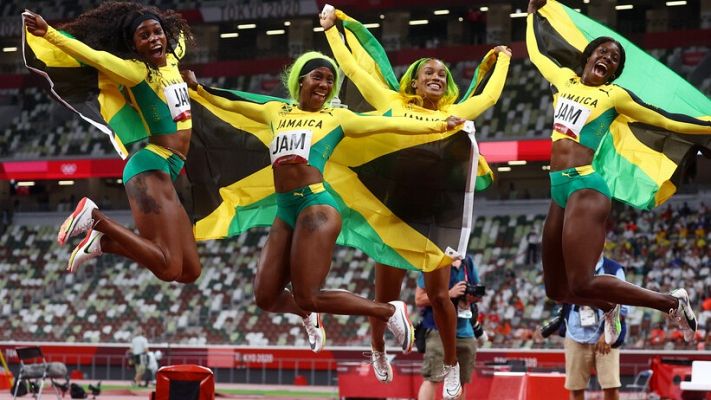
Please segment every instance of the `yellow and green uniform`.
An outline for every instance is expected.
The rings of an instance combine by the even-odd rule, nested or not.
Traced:
[[[150,69],[145,63],[137,60],[125,60],[105,51],[96,50],[62,32],[50,27],[44,37],[31,39],[37,44],[33,48],[40,59],[58,60],[58,64],[66,63],[68,57],[98,70],[98,86],[101,91],[98,101],[102,104],[101,113],[104,120],[111,121],[115,116],[124,114],[126,118],[116,118],[117,123],[111,126],[116,130],[122,145],[128,144],[150,136],[174,134],[178,131],[191,129],[192,123],[189,98],[187,88],[179,72],[178,59],[184,55],[184,46],[181,42],[174,54],[168,53],[166,65],[154,70]],[[173,171],[169,174],[175,178],[175,169],[182,169],[182,160],[168,149],[156,145],[141,150],[132,156],[124,170],[124,183],[136,174],[150,170]],[[126,100],[130,103],[130,109],[123,108]],[[51,46],[38,41],[45,39]]]
[[[187,88],[180,74],[178,66],[178,57],[182,57],[183,53],[176,53],[177,57],[172,54],[168,52],[166,65],[159,68],[155,71],[151,71],[145,63],[137,60],[124,60],[108,52],[95,50],[78,40],[70,37],[50,27],[44,38],[63,52],[79,61],[95,68],[104,74],[106,78],[122,86],[138,112],[149,136],[172,134],[192,127],[192,121],[189,117],[175,122],[169,107],[167,96],[174,96],[174,90],[179,90],[178,98],[172,100],[189,102]]]
[[[290,153],[294,146],[300,147],[308,156],[303,161],[316,168],[323,174],[325,165],[336,147],[344,137],[356,137],[385,132],[401,134],[417,134],[440,133],[447,131],[447,122],[442,119],[423,121],[382,116],[360,115],[343,108],[325,108],[315,112],[301,110],[296,106],[277,101],[270,101],[262,104],[244,100],[230,100],[212,93],[215,89],[206,89],[200,86],[197,91],[199,95],[221,109],[239,113],[253,121],[267,125],[272,136],[270,142],[270,155],[274,155],[275,147],[277,152]],[[271,163],[275,162],[274,156]]]
[[[286,158],[288,163],[308,164],[324,175],[327,162],[340,142],[346,137],[356,137],[385,132],[405,134],[418,134],[439,133],[447,131],[447,122],[442,120],[423,122],[410,119],[375,116],[360,115],[343,108],[326,108],[314,112],[302,110],[294,105],[278,101],[270,101],[262,103],[250,101],[246,98],[240,99],[222,97],[227,93],[218,89],[207,89],[199,87],[196,94],[220,109],[238,113],[255,122],[267,126],[268,136],[265,141],[270,143],[270,157],[273,168]],[[327,204],[339,209],[329,193],[325,191],[324,184],[316,184],[294,190],[287,193],[277,193],[277,216],[293,227],[300,211],[309,205]]]
[[[536,24],[535,18],[541,18],[532,14],[528,18],[526,43],[530,59],[546,80],[550,82],[553,92],[554,122],[552,140],[572,140],[596,152],[612,130],[613,123],[623,120],[649,125],[673,132],[690,134],[711,133],[711,122],[677,113],[671,113],[647,104],[626,88],[613,84],[594,86],[585,85],[573,69],[574,65],[561,65],[548,49],[542,47],[539,36],[551,35],[541,23]],[[610,198],[611,192],[604,180],[591,165],[550,172],[552,197],[561,207],[565,207],[567,198],[576,190],[593,189]],[[553,1],[550,6],[545,7],[547,13],[564,12]],[[553,21],[553,15],[548,15],[548,21]],[[560,28],[572,29],[572,25]],[[627,64],[635,62],[628,58]],[[557,15],[559,21],[563,16]]]
[[[143,172],[150,171],[162,171],[169,175],[174,182],[183,168],[185,161],[172,151],[160,145],[149,143],[147,146],[135,152],[131,157],[124,168],[122,176],[124,183],[128,182],[133,177]]]

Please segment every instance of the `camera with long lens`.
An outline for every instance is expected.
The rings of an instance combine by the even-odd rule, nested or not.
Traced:
[[[459,318],[463,318],[468,319],[472,318],[472,312],[469,308],[466,296],[471,295],[478,298],[483,297],[485,293],[485,286],[466,282],[465,290],[463,294],[456,298],[451,299],[457,307],[457,313]]]
[[[463,295],[464,296],[469,295],[480,298],[484,296],[486,292],[485,291],[486,287],[483,285],[476,284],[472,284],[467,282],[466,285],[465,291]]]

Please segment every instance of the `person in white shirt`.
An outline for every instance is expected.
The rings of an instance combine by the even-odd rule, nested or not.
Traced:
[[[134,380],[135,385],[140,385],[146,370],[146,366],[148,361],[146,356],[149,348],[147,339],[143,336],[140,327],[136,332],[136,336],[132,339],[131,346],[131,351],[133,359],[135,371]]]

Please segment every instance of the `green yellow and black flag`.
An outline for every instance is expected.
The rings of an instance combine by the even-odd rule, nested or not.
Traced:
[[[477,153],[470,152],[473,138],[462,132],[424,135],[407,135],[408,141],[406,146],[393,134],[378,134],[339,144],[324,169],[325,185],[339,204],[343,222],[338,244],[359,248],[379,262],[405,269],[430,271],[450,264],[454,255],[468,242],[471,213],[466,217],[465,209],[470,209],[474,180],[471,172]],[[186,169],[193,188],[193,211],[196,240],[223,238],[239,234],[253,226],[270,226],[277,212],[268,148],[273,134],[267,126],[258,124],[239,114],[219,109],[192,91],[193,133]],[[210,93],[232,100],[245,100],[257,103],[285,100],[237,91],[210,88]],[[422,172],[416,176],[408,173],[412,168]],[[433,140],[431,136],[438,136],[441,140]]]
[[[384,49],[379,42],[362,23],[352,18],[339,9],[335,11],[338,19],[342,21],[346,40],[351,52],[361,68],[377,79],[388,90],[399,91],[399,81]],[[480,93],[486,85],[493,71],[497,59],[492,49],[486,54],[475,70],[469,87],[457,101],[461,102]],[[480,155],[477,167],[477,175],[475,187],[475,191],[482,191],[489,187],[495,178],[484,156]],[[359,112],[371,109],[364,100],[354,85],[350,84],[346,86],[346,93],[343,101],[352,109]]]
[[[26,67],[46,79],[49,93],[56,100],[104,133],[108,135],[115,149],[124,160],[128,156],[127,145],[147,137],[147,132],[138,114],[126,101],[118,86],[96,69],[81,63],[56,47],[43,38],[32,35],[23,28],[23,54]]]
[[[635,101],[660,111],[665,117],[682,121],[694,119],[705,121],[711,121],[711,100],[682,78],[619,34],[554,0],[548,0],[545,6],[529,17],[533,26],[534,38],[541,53],[562,67],[566,67],[578,72],[583,49],[592,40],[601,36],[611,36],[623,46],[626,56],[624,72],[614,83],[635,94]],[[664,129],[643,124],[626,115],[618,115],[596,152],[593,164],[596,171],[600,172],[606,180],[614,198],[641,209],[650,209],[661,204],[675,193],[681,180],[685,164],[700,151],[711,155],[711,135],[694,135],[674,133]]]
[[[59,102],[104,133],[108,135],[115,149],[124,160],[128,156],[127,145],[148,138],[148,130],[144,121],[130,102],[130,97],[122,87],[107,77],[104,73],[73,58],[43,38],[32,35],[23,28],[23,56],[26,67],[46,79],[48,92]],[[185,46],[182,36],[173,54],[178,58],[183,57]],[[71,37],[67,32],[60,32],[65,35]]]

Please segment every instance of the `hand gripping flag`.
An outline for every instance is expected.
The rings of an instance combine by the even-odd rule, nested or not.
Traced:
[[[617,33],[577,12],[553,0],[548,0],[547,4],[536,13],[528,17],[532,19],[535,42],[541,53],[562,67],[578,70],[583,49],[592,40],[601,36],[609,36],[621,43],[626,53],[625,71],[614,83],[640,97],[634,101],[650,105],[661,111],[665,117],[684,120],[690,117],[707,121],[711,120],[711,100],[675,73]],[[642,209],[650,209],[661,204],[674,194],[681,180],[685,164],[689,158],[695,157],[699,150],[711,155],[711,136],[673,133],[664,129],[643,124],[630,116],[618,115],[611,125],[609,131],[596,151],[593,166],[604,177],[615,199]]]
[[[471,205],[474,180],[470,172],[479,151],[471,152],[473,138],[464,133],[448,132],[443,134],[407,135],[407,147],[392,134],[377,134],[339,143],[325,167],[325,186],[338,202],[343,221],[341,233],[337,240],[339,244],[358,248],[377,261],[400,268],[430,271],[450,264],[455,253],[463,253],[467,244],[471,222]],[[197,240],[222,238],[237,235],[253,227],[271,225],[276,214],[276,203],[268,148],[273,135],[268,126],[256,123],[239,114],[216,107],[192,91],[193,135],[186,165],[187,174],[193,186],[192,213],[195,221],[194,232]],[[261,103],[286,100],[238,91],[209,88],[209,93],[229,99]],[[421,173],[415,177],[407,172],[414,167]]]

